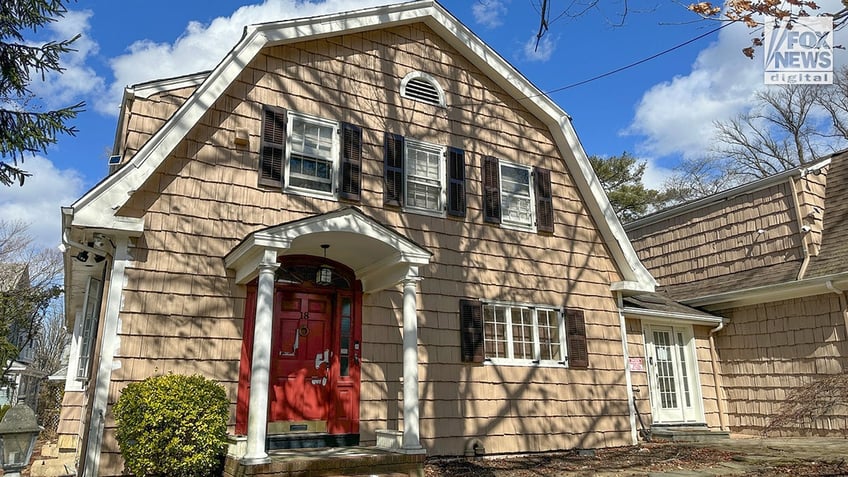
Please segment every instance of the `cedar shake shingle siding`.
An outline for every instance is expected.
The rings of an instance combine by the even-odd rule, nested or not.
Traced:
[[[823,418],[795,423],[783,428],[768,428],[770,423],[789,393],[824,375],[843,372],[848,366],[848,344],[842,305],[835,293],[729,309],[720,311],[728,320],[725,330],[715,336],[721,359],[722,379],[731,429],[752,434],[760,434],[767,430],[773,435],[843,435],[848,426],[848,410],[843,406],[837,406]]]
[[[810,277],[821,277],[846,271],[848,267],[848,153],[834,155],[826,176],[826,192],[823,206],[819,207],[823,212],[814,216],[818,224],[822,224],[823,229],[820,254],[812,259],[806,275]]]
[[[418,305],[421,439],[429,454],[462,454],[470,437],[484,438],[487,452],[520,452],[630,444],[630,429],[618,310],[609,283],[622,279],[546,127],[427,27],[415,24],[378,31],[346,35],[270,48],[261,51],[119,213],[145,218],[144,234],[134,244],[121,313],[120,346],[109,395],[110,410],[125,384],[159,373],[200,373],[224,384],[235,407],[246,293],[224,266],[223,257],[252,231],[331,211],[352,203],[284,193],[257,183],[263,106],[271,106],[357,125],[362,128],[361,201],[354,204],[367,214],[433,252],[430,265],[422,268]],[[589,369],[472,365],[461,361],[459,304],[462,297],[580,308],[585,314]],[[466,216],[433,217],[383,206],[385,132],[463,149],[466,175]],[[377,428],[397,429],[402,412],[400,290],[391,289],[363,297],[361,416],[362,444],[373,444]],[[487,155],[550,170],[553,234],[513,230],[486,223],[483,216],[482,163]],[[171,113],[188,89],[135,100],[125,134],[128,153],[136,150]],[[409,71],[427,71],[446,89],[446,109],[399,97],[400,81]],[[119,473],[120,461],[109,411],[102,469]],[[237,146],[232,142],[237,129],[249,132],[249,146]]]
[[[680,300],[784,282],[796,278],[803,260],[802,236],[796,214],[791,188],[786,180],[765,188],[752,191],[744,191],[715,202],[658,220],[644,219],[627,225],[626,229],[639,256],[671,298]]]
[[[845,291],[848,258],[848,153],[842,151],[807,168],[800,168],[634,222],[627,226],[637,252],[667,292],[685,304],[702,306],[725,319],[725,327],[714,335],[721,371],[722,391],[730,427],[732,431],[758,434],[765,432],[782,435],[842,435],[848,424],[848,415],[843,407],[836,406],[821,418],[803,420],[778,428],[770,425],[789,395],[821,377],[848,370],[848,302]],[[705,401],[710,393],[703,384]]]

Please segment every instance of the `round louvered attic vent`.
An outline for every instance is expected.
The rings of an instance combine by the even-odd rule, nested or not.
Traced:
[[[407,75],[403,80],[401,84],[401,94],[403,97],[433,105],[440,106],[445,106],[443,90],[433,77],[423,72],[414,72]]]

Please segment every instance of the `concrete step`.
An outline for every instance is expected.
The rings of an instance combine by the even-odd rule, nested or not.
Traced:
[[[658,426],[656,425],[651,427],[651,436],[655,439],[661,439],[676,442],[711,442],[725,440],[730,438],[730,432],[707,428],[707,425],[685,425],[675,426],[671,425],[665,426]]]

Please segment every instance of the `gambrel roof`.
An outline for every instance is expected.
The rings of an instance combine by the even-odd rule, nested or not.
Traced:
[[[826,191],[823,214],[823,223],[821,252],[818,256],[813,257],[806,273],[806,278],[823,277],[848,272],[848,151],[844,151],[832,157],[826,180]]]
[[[552,136],[624,280],[612,285],[617,290],[652,291],[656,282],[638,258],[605,195],[572,126],[570,116],[438,3],[432,0],[421,0],[393,5],[329,15],[253,25],[246,27],[240,41],[205,78],[192,95],[137,153],[125,166],[104,180],[73,204],[73,226],[118,230],[135,236],[143,231],[143,219],[117,215],[118,211],[166,159],[212,104],[218,99],[256,55],[264,48],[352,33],[383,29],[414,23],[423,23],[477,67],[508,94],[545,124]]]

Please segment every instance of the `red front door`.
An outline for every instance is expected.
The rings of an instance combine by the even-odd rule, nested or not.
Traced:
[[[347,271],[349,279],[339,280],[331,286],[319,287],[310,282],[299,285],[279,283],[275,286],[272,329],[260,331],[271,333],[271,344],[268,417],[268,435],[275,435],[302,432],[355,436],[359,434],[359,418],[361,335],[361,284],[353,278],[352,272]],[[243,341],[236,418],[236,433],[246,434],[249,409],[250,383],[257,291],[254,284],[247,289]],[[302,270],[294,269],[299,276],[314,276],[315,269]],[[340,265],[334,264],[336,273],[345,271]],[[292,268],[305,260],[294,258]],[[359,442],[355,438],[344,442]]]
[[[279,431],[305,430],[326,432],[325,424],[310,426],[307,421],[327,422],[330,410],[330,390],[332,386],[330,368],[334,353],[332,340],[333,320],[333,307],[331,296],[278,289],[276,293],[271,365],[269,423],[285,421],[289,427],[282,426]]]

